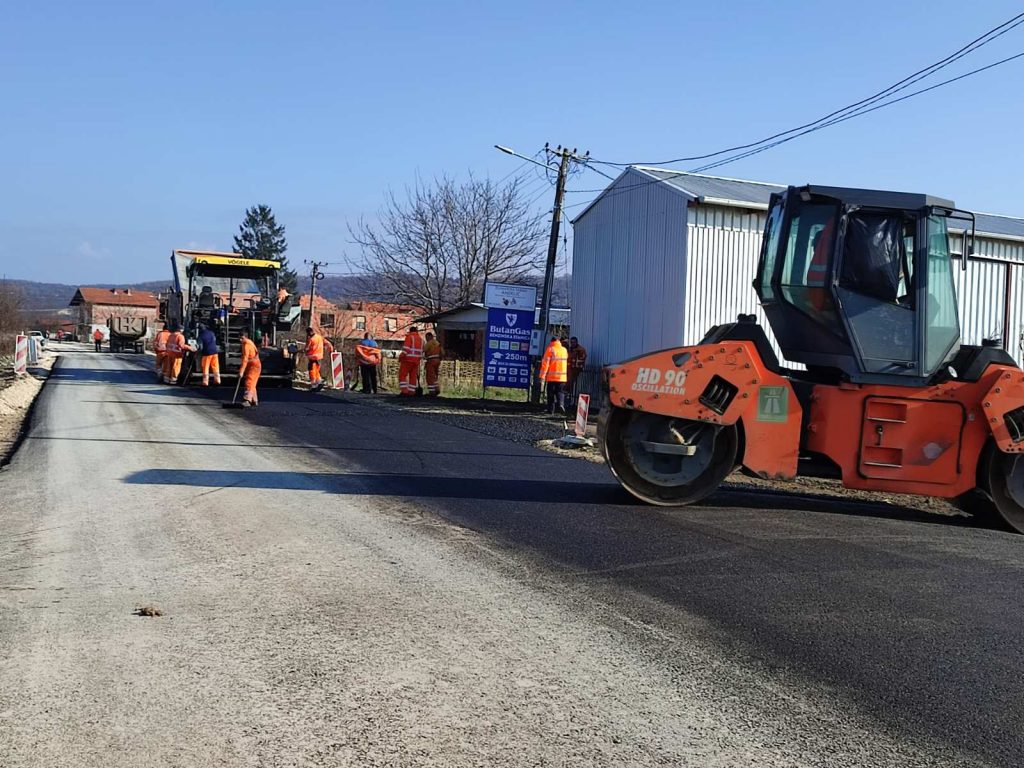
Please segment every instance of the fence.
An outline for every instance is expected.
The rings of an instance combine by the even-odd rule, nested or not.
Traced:
[[[454,360],[442,360],[439,372],[439,379],[442,390],[476,386],[482,386],[483,372],[483,364],[479,362]],[[385,357],[378,369],[378,383],[381,389],[397,392],[399,363],[397,358]],[[355,353],[343,352],[342,357],[345,370],[350,383],[359,382],[359,366]],[[422,381],[423,371],[421,366],[420,376]]]

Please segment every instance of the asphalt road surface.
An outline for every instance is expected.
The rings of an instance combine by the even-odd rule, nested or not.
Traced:
[[[155,385],[144,358],[77,351],[61,358],[37,403],[30,433],[0,479],[0,766],[585,766],[1024,765],[1024,678],[1022,610],[1024,538],[899,508],[773,494],[720,494],[703,506],[668,512],[632,504],[599,465],[553,455],[363,400],[266,389],[259,410],[233,411],[218,407],[230,391],[204,392]],[[162,616],[133,615],[139,606],[155,606]]]

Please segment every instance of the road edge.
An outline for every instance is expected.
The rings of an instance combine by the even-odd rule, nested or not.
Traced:
[[[6,468],[13,460],[28,434],[39,398],[53,370],[61,361],[62,355],[57,353],[47,359],[41,360],[39,364],[30,368],[27,375],[39,383],[32,397],[30,402],[23,412],[0,418],[5,419],[9,418],[13,421],[12,428],[16,430],[14,439],[8,444],[0,445],[0,470]]]

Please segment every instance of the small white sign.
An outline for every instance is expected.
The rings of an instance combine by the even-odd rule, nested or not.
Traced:
[[[533,310],[536,306],[536,288],[531,286],[487,282],[485,289],[485,305],[489,308],[501,308],[523,310]]]
[[[531,332],[530,351],[530,355],[536,357],[541,355],[544,349],[545,335],[542,329],[536,328]]]

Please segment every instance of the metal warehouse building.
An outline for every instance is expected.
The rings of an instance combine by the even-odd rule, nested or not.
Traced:
[[[770,194],[786,189],[781,185],[716,177],[634,165],[627,169],[573,220],[572,332],[589,351],[588,368],[595,373],[601,366],[653,350],[697,343],[711,326],[735,320],[739,313],[756,314],[778,354],[782,356],[752,288]],[[976,252],[966,271],[956,270],[962,340],[976,345],[983,338],[1002,338],[1004,347],[1021,363],[1021,335],[1024,325],[1024,219],[980,213],[976,215]],[[951,247],[955,255],[962,252],[963,234],[951,220]],[[583,386],[594,391],[597,377],[590,375]],[[1001,261],[1020,262],[1010,267]]]

